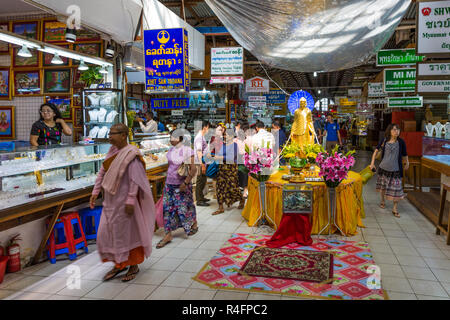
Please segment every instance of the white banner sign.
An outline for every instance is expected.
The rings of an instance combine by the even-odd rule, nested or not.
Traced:
[[[450,62],[442,63],[435,62],[431,63],[428,63],[418,64],[418,76],[435,76],[450,75]]]
[[[348,89],[348,96],[353,97],[357,97],[361,96],[362,92],[362,90],[360,89]]]
[[[418,80],[417,85],[417,92],[420,93],[450,93],[450,80]]]
[[[417,54],[436,53],[450,53],[450,37],[449,33],[450,29],[450,17],[450,1],[435,1],[431,2],[419,2],[418,16],[417,45]]]
[[[381,98],[377,99],[368,99],[367,102],[369,104],[386,104],[388,103],[388,99],[386,98]]]
[[[234,76],[236,77],[230,76],[224,76],[220,77],[211,77],[210,82],[210,84],[227,84],[225,83],[234,84],[243,84],[244,82],[244,78],[241,76]]]
[[[248,104],[250,108],[255,108],[259,109],[262,108],[266,108],[267,105],[266,102],[249,102],[249,104]]]
[[[249,102],[266,102],[266,96],[249,96],[248,99]]]
[[[376,82],[370,83],[369,81],[368,86],[368,96],[371,97],[383,97],[388,95],[383,91],[383,83],[381,82]]]
[[[243,57],[244,51],[242,47],[228,47],[224,48],[211,48],[211,75],[228,75],[243,74]]]
[[[183,110],[172,110],[171,113],[172,116],[183,116]]]
[[[270,84],[269,80],[259,77],[255,77],[248,80],[246,80],[246,92],[257,93],[269,93],[270,89],[269,82]]]

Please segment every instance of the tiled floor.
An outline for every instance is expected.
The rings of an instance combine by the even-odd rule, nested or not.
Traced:
[[[0,299],[51,299],[58,300],[81,299],[151,299],[238,300],[264,300],[273,299],[290,300],[298,298],[278,295],[250,293],[212,289],[191,279],[234,232],[272,234],[272,230],[268,228],[249,228],[236,207],[219,216],[211,216],[211,212],[218,208],[213,199],[211,208],[198,207],[199,232],[187,240],[181,231],[174,233],[174,240],[163,249],[154,249],[151,257],[140,265],[140,272],[134,280],[128,283],[121,283],[120,278],[104,283],[100,279],[111,268],[111,264],[101,264],[94,244],[90,246],[90,254],[79,258],[73,264],[69,261],[60,261],[53,265],[46,262],[13,274],[7,274],[4,281],[0,286]],[[359,235],[346,239],[358,241],[367,241],[373,252],[375,261],[381,270],[382,284],[391,299],[450,299],[450,246],[445,245],[444,236],[435,236],[434,227],[406,200],[400,203],[399,208],[402,217],[398,219],[391,214],[391,203],[383,210],[378,207],[379,196],[375,191],[375,178],[364,187],[364,196],[366,217],[364,221],[366,228],[360,229]],[[359,171],[368,164],[368,155],[360,152],[355,171]],[[154,245],[163,237],[162,231],[157,231],[153,239]],[[78,284],[75,272],[79,272],[80,276]]]

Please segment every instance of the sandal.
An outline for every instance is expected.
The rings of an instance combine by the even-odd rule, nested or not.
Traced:
[[[192,227],[189,233],[188,232],[188,236],[190,236],[195,235],[198,231],[198,227]]]
[[[135,266],[135,270],[133,271],[129,271],[133,268],[131,267],[130,267],[126,275],[122,278],[122,282],[127,282],[132,280],[136,278],[136,276],[139,272],[140,271],[138,267],[139,266]]]
[[[164,241],[164,239],[163,239],[161,240],[160,240],[156,246],[156,249],[158,249],[162,248],[169,243],[173,241],[172,240]]]
[[[126,270],[128,268],[119,269],[114,267],[114,268],[107,273],[103,278],[103,281],[108,281],[114,278],[119,274]]]
[[[398,218],[400,218],[400,216],[398,212],[392,211],[393,215]]]
[[[245,205],[245,201],[243,202],[241,202],[238,207],[237,209],[242,210],[240,209],[244,209]]]
[[[214,215],[212,216],[224,213],[224,210],[219,210],[221,209],[217,210],[211,214]]]
[[[380,203],[379,207],[383,209],[385,209],[385,203],[383,202],[381,203]]]

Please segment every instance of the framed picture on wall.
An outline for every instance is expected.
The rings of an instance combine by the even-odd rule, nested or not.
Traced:
[[[97,41],[101,40],[101,38],[99,34],[93,31],[83,28],[79,29],[81,30],[77,30],[77,42],[86,41]]]
[[[56,21],[43,21],[43,34],[42,41],[50,43],[61,42],[66,42],[65,37],[66,27],[67,27],[65,23],[61,22],[54,20]]]
[[[15,138],[15,107],[13,106],[0,106],[0,139],[14,140]]]
[[[29,49],[29,50],[32,55],[31,57],[22,57],[18,55],[18,53],[21,48],[19,47],[14,47],[12,51],[12,56],[13,66],[14,68],[23,67],[29,67],[27,68],[35,67],[39,67],[40,65],[40,59],[39,59],[41,54],[38,50],[34,49]]]
[[[70,96],[59,96],[53,97],[46,96],[44,100],[44,102],[52,103],[53,104],[57,107],[61,114],[63,119],[67,122],[72,122],[71,100]]]
[[[313,190],[311,185],[285,184],[282,190],[282,209],[283,213],[311,214],[313,211]]]
[[[72,102],[73,106],[82,106],[82,88],[74,88],[73,91],[73,95],[72,93],[73,100]]]
[[[8,54],[10,51],[10,45],[6,42],[0,41],[0,54]],[[0,23],[0,30],[7,31],[9,31],[9,23],[7,22],[5,23]]]
[[[100,57],[102,52],[102,46],[101,42],[96,42],[98,43],[88,43],[76,44],[73,46],[73,50],[80,53],[85,54],[96,57]],[[77,60],[73,60],[72,63],[74,65],[78,65],[80,62]]]
[[[73,106],[72,109],[72,119],[73,127],[76,128],[82,128],[83,126],[83,119],[82,114],[83,110],[82,107],[77,107]]]
[[[75,88],[83,88],[85,87],[85,83],[82,79],[81,81],[81,76],[83,72],[83,71],[78,70],[78,68],[74,68],[72,72],[73,72],[73,78],[72,87]]]
[[[44,94],[59,93],[70,93],[71,83],[71,71],[70,67],[65,69],[44,69]]]
[[[11,100],[11,86],[10,82],[11,76],[11,69],[8,67],[0,67],[0,99],[3,100]]]
[[[41,85],[40,70],[34,70],[32,71],[14,71],[14,96],[33,95],[41,95]]]
[[[12,32],[27,38],[32,38],[38,40],[39,40],[39,21],[35,20],[36,21],[16,21],[12,23]]]

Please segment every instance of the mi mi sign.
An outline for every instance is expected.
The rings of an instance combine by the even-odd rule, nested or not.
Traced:
[[[384,90],[386,93],[397,92],[415,92],[416,74],[416,68],[401,68],[397,69],[384,69]]]

